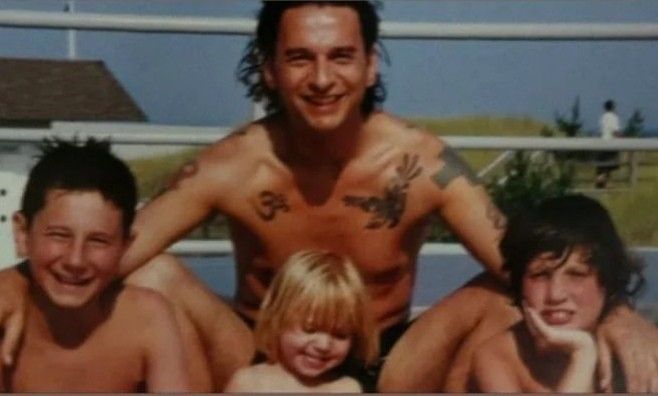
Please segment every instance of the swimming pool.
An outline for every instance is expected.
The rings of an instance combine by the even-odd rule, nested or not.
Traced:
[[[420,256],[415,288],[412,302],[413,306],[427,306],[432,304],[460,286],[481,271],[481,267],[471,256],[463,254],[457,254],[439,255],[433,254]],[[225,256],[188,256],[183,258],[193,272],[207,283],[214,292],[225,296],[232,296],[235,289],[235,271],[232,255]],[[658,308],[658,249],[644,249],[638,253],[643,259],[646,265],[645,270],[646,286],[644,292],[638,300],[638,305],[643,306],[651,305]]]

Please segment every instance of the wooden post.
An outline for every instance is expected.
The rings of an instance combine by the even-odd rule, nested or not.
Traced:
[[[635,187],[637,182],[638,164],[638,153],[635,151],[630,151],[629,154],[630,180],[631,187]]]

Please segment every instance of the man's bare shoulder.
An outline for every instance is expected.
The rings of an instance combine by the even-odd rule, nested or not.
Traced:
[[[271,138],[265,121],[248,124],[235,130],[231,133],[205,148],[193,159],[184,164],[170,180],[166,188],[167,191],[177,190],[185,184],[192,186],[189,191],[195,190],[198,195],[207,192],[214,200],[217,191],[223,191],[226,195],[231,187],[250,179],[265,164],[272,164],[276,159]]]
[[[197,158],[200,165],[204,165],[211,168],[232,166],[241,168],[253,161],[264,157],[273,152],[271,139],[265,121],[249,123],[248,124],[238,128],[226,136],[201,151]]]
[[[434,133],[410,121],[385,112],[380,112],[371,116],[369,121],[373,128],[379,131],[389,139],[394,140],[397,145],[401,145],[409,149],[435,151],[439,151],[445,146],[445,142],[438,136]]]

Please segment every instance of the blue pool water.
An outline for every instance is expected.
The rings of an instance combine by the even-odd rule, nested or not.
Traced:
[[[420,257],[415,289],[413,299],[413,306],[425,306],[430,305],[457,288],[481,271],[480,267],[474,259],[467,255],[428,255]],[[232,296],[236,285],[233,257],[228,256],[195,257],[191,256],[183,258],[193,272],[207,283],[214,292],[226,296]],[[638,301],[642,304],[658,304],[658,250],[641,252],[640,254],[646,264],[645,275],[647,282],[644,292]]]

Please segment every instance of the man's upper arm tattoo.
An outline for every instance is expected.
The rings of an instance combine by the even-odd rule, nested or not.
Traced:
[[[184,164],[180,169],[176,175],[170,182],[167,189],[177,189],[180,187],[180,183],[186,179],[192,177],[198,173],[198,162],[195,160],[191,160]]]
[[[197,174],[199,169],[197,160],[192,160],[185,163],[177,172],[173,177],[169,179],[164,187],[156,194],[155,194],[154,198],[160,196],[169,191],[178,189],[182,181],[186,179],[190,178]]]
[[[480,180],[467,163],[460,157],[458,153],[448,146],[445,146],[439,157],[444,163],[441,169],[438,170],[432,177],[432,178],[439,187],[445,188],[455,179],[462,176],[472,185],[476,185],[480,184]]]
[[[395,168],[396,174],[386,187],[382,196],[356,196],[346,195],[343,199],[344,204],[349,207],[357,207],[364,211],[373,215],[366,226],[369,229],[377,229],[387,225],[389,229],[395,227],[399,222],[405,210],[407,193],[411,181],[419,176],[422,172],[423,168],[418,164],[419,156],[415,155],[404,154],[402,164]]]
[[[259,195],[259,202],[258,200],[259,207],[255,207],[256,212],[261,219],[265,221],[272,221],[278,212],[289,212],[290,208],[284,195],[270,191],[262,191]]]

